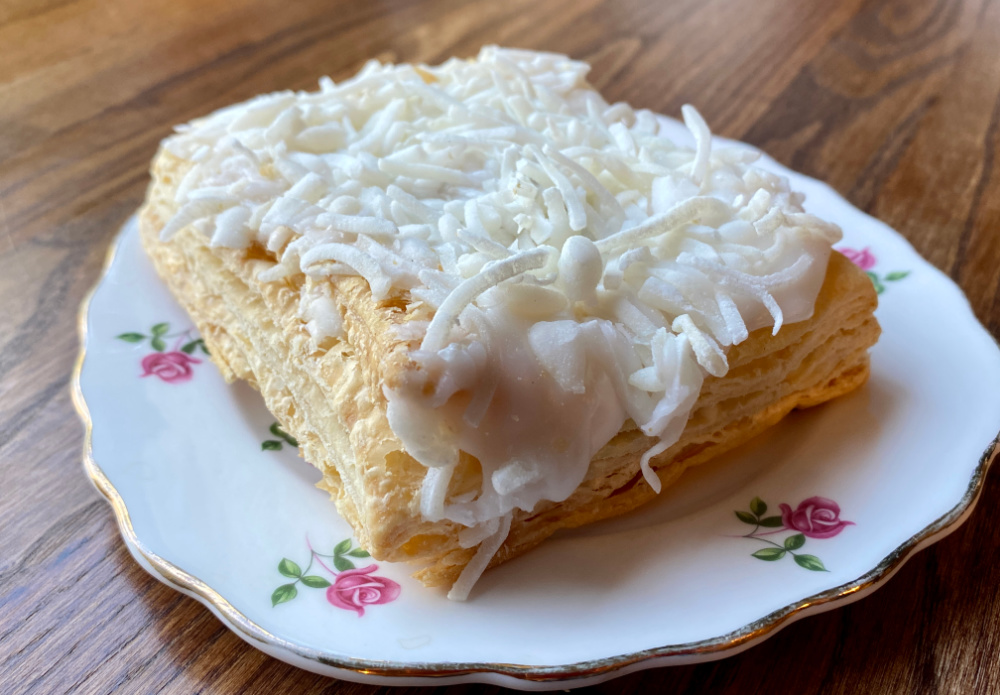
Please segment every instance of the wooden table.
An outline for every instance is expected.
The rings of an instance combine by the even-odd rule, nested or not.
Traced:
[[[697,105],[717,133],[754,143],[795,169],[830,183],[858,207],[888,222],[963,287],[981,321],[1000,335],[1000,0],[789,2],[782,0],[531,0],[323,2],[319,0],[255,0],[239,3],[204,0],[1,0],[0,13],[0,692],[272,692],[370,693],[374,688],[329,680],[288,666],[245,645],[197,603],[153,580],[132,560],[119,537],[111,510],[90,485],[80,466],[82,430],[69,399],[69,378],[77,347],[75,317],[79,301],[97,278],[108,241],[143,198],[149,160],[170,127],[222,105],[281,88],[312,88],[321,74],[343,79],[368,59],[436,62],[495,43],[560,51],[595,63],[592,81],[610,98],[674,115],[686,101]],[[771,692],[999,692],[1000,683],[1000,529],[990,517],[1000,502],[1000,482],[994,474],[971,521],[949,538],[914,558],[886,587],[857,604],[802,621],[739,656],[715,663],[643,672],[594,688],[601,691],[766,693]]]

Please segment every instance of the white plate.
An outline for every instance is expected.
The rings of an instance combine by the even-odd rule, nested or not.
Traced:
[[[259,396],[245,384],[229,387],[201,352],[189,320],[159,281],[140,247],[134,219],[123,228],[107,270],[80,315],[85,351],[79,363],[74,396],[88,428],[86,469],[98,488],[109,498],[131,552],[152,575],[201,601],[244,640],[276,657],[315,672],[370,683],[417,684],[478,681],[536,690],[580,686],[645,668],[719,658],[745,649],[793,620],[860,598],[888,579],[910,555],[946,535],[967,517],[979,493],[1000,425],[1000,350],[974,317],[961,291],[889,228],[849,205],[828,187],[765,159],[765,165],[789,177],[807,196],[807,209],[844,227],[844,243],[883,289],[877,314],[884,334],[872,352],[872,378],[864,389],[830,404],[796,414],[738,451],[693,471],[655,503],[632,515],[556,536],[537,549],[484,575],[468,603],[453,603],[409,578],[407,568],[334,551],[351,533],[324,492],[314,487],[319,475],[277,434]],[[779,517],[757,530],[733,512],[752,520],[755,497],[768,505],[761,517]],[[664,125],[683,140],[687,132],[669,120]],[[346,561],[367,572],[344,572]]]

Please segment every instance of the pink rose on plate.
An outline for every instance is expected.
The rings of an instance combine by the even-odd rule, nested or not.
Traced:
[[[840,508],[838,504],[832,500],[816,496],[802,501],[794,511],[786,504],[780,504],[782,522],[785,527],[795,530],[810,538],[822,539],[837,536],[848,524],[853,526],[854,522],[844,521],[839,518]]]
[[[175,383],[189,380],[192,375],[191,365],[202,362],[181,351],[172,351],[170,352],[158,352],[150,354],[142,359],[141,364],[143,371],[142,377],[153,375],[168,383]]]
[[[373,564],[367,567],[340,572],[333,583],[327,590],[327,600],[336,607],[356,611],[360,617],[364,615],[365,606],[389,603],[399,596],[401,589],[399,584],[389,579],[370,574],[377,569],[377,565]]]
[[[847,247],[836,249],[862,270],[867,271],[873,268],[876,264],[877,260],[871,252],[869,247],[859,250]]]

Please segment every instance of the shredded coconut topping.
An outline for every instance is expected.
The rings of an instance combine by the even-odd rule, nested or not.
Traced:
[[[193,163],[177,191],[178,212],[162,231],[165,239],[190,225],[210,236],[212,245],[236,248],[262,245],[278,260],[261,277],[269,282],[304,273],[310,284],[299,313],[314,341],[341,337],[341,322],[326,291],[316,289],[326,276],[363,276],[375,297],[405,296],[428,306],[434,318],[406,327],[407,339],[420,340],[412,355],[416,368],[402,389],[386,390],[390,423],[406,450],[428,468],[420,510],[430,520],[448,519],[467,526],[481,549],[452,593],[463,597],[503,541],[515,510],[530,510],[542,500],[562,501],[582,482],[589,462],[629,418],[657,442],[640,461],[649,485],[660,488],[649,461],[678,440],[707,375],[722,377],[728,371],[727,350],[755,329],[809,318],[838,229],[803,212],[801,195],[790,191],[785,179],[752,166],[753,155],[744,149],[712,149],[709,127],[692,106],[682,108],[697,149],[679,147],[659,134],[657,117],[624,104],[608,105],[585,81],[588,65],[553,54],[485,47],[476,60],[451,60],[437,67],[368,63],[358,75],[338,85],[324,77],[317,93],[275,93],[226,109],[184,127],[164,143],[169,152]],[[450,499],[447,489],[461,449],[477,458],[484,470],[480,492]]]

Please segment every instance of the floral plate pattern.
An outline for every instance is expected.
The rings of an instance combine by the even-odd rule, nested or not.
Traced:
[[[283,557],[276,568],[279,573],[295,581],[278,586],[271,595],[272,606],[292,600],[298,596],[297,584],[316,589],[326,589],[326,600],[332,605],[342,609],[355,611],[359,617],[363,617],[368,606],[390,603],[400,595],[401,587],[395,581],[373,574],[379,568],[374,563],[359,569],[350,558],[370,558],[368,551],[358,547],[353,548],[351,538],[343,540],[334,547],[332,554],[326,555],[315,551],[307,537],[306,542],[310,555],[308,563],[304,570],[293,560]],[[332,581],[322,576],[308,574],[314,563],[331,577]],[[325,562],[331,562],[336,569],[331,569]]]
[[[825,185],[790,171],[765,157],[763,165],[788,177],[807,196],[806,209],[844,227],[841,251],[868,273],[880,294],[882,337],[872,352],[872,378],[865,388],[824,406],[797,413],[744,447],[690,472],[652,504],[627,516],[558,535],[541,547],[484,575],[468,603],[454,603],[413,581],[406,566],[371,562],[323,491],[314,487],[319,475],[297,456],[297,446],[247,385],[226,386],[189,322],[155,275],[139,244],[134,219],[118,235],[105,274],[81,311],[83,346],[73,394],[88,431],[84,467],[115,512],[125,540],[135,559],[155,577],[202,602],[240,637],[269,654],[312,671],[361,682],[392,684],[487,682],[531,691],[589,685],[640,669],[720,658],[746,649],[793,620],[863,597],[885,582],[911,554],[948,534],[970,514],[993,456],[1000,419],[1000,352],[953,283],[923,260],[897,233],[849,205]],[[663,121],[669,135],[683,141],[688,134],[674,121]],[[620,558],[594,566],[593,557]]]

